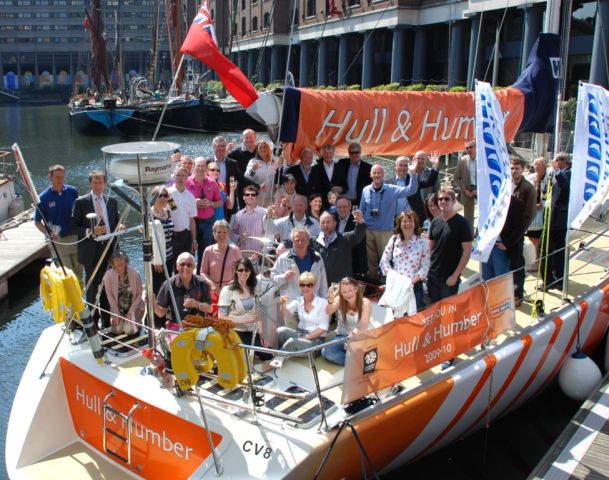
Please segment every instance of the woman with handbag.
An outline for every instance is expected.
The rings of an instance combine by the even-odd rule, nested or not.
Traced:
[[[413,211],[403,211],[396,219],[396,227],[392,236],[384,250],[380,263],[380,268],[385,276],[389,270],[394,270],[398,273],[411,279],[418,311],[424,307],[424,292],[423,283],[426,279],[430,266],[430,252],[429,241],[421,235],[422,231],[417,214]]]

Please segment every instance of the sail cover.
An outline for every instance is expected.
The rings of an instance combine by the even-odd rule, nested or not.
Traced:
[[[360,142],[364,154],[411,155],[419,150],[436,151],[441,154],[461,150],[465,142],[475,137],[475,104],[474,93],[391,91],[335,91],[302,89],[287,87],[284,91],[283,117],[279,138],[282,142],[293,145],[292,154],[297,156],[304,146],[318,148],[327,143],[336,145],[338,153],[345,154],[349,143]],[[554,103],[557,85],[553,73],[556,68],[555,59],[559,57],[559,39],[555,34],[541,34],[532,50],[527,66],[515,84],[496,92],[505,120],[505,141],[511,141],[519,131],[545,132],[553,125],[555,108]]]

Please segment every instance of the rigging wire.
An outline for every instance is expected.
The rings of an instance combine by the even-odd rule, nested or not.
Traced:
[[[491,57],[488,62],[484,77],[485,81],[487,79],[491,64],[495,61],[499,61],[498,60],[499,42],[496,35],[495,44],[492,50]],[[502,29],[507,13],[509,6],[510,1],[508,0],[502,16],[501,20],[499,24],[499,36],[500,36]],[[482,27],[482,24],[479,26]],[[497,56],[497,60],[496,59]]]
[[[365,43],[371,39],[372,35],[377,28],[384,15],[388,9],[392,2],[388,2],[385,7],[382,11],[373,28],[367,32],[363,42],[358,51],[354,56],[350,64],[345,70],[343,81],[347,77],[348,73],[358,59],[363,50]],[[337,79],[337,84],[341,85],[340,78]]]
[[[255,73],[252,78],[252,82],[255,83],[259,80],[259,75],[267,43],[272,30],[269,25],[266,32],[261,46],[259,49],[259,53]],[[276,2],[274,1],[272,5],[270,16],[270,25],[272,25],[274,17]]]

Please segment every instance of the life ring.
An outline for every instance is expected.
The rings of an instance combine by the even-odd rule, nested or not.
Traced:
[[[171,364],[178,386],[183,390],[190,388],[198,381],[200,372],[209,371],[213,366],[213,360],[216,361],[218,370],[217,383],[226,389],[233,389],[244,379],[246,371],[244,353],[240,347],[227,345],[224,337],[217,331],[211,327],[188,330],[177,336],[172,343],[171,350]],[[228,334],[228,343],[237,344],[241,343],[241,339],[237,333],[231,329]]]
[[[78,280],[72,271],[66,268],[64,273],[61,268],[53,266],[47,266],[42,269],[40,275],[40,292],[43,309],[50,312],[52,317],[57,323],[65,321],[68,310],[78,315],[85,307],[82,297],[82,291]]]

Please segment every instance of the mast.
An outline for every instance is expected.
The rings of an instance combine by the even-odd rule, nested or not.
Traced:
[[[154,81],[156,77],[159,50],[160,24],[160,2],[157,2],[157,8],[154,17],[154,22],[152,26],[152,41],[150,51],[150,57],[148,70],[146,74],[146,79],[149,86],[154,91]]]
[[[108,93],[112,94],[112,87],[109,76],[107,52],[104,35],[104,26],[101,8],[101,0],[92,0],[91,7],[91,13],[85,7],[86,23],[90,26],[91,44],[92,53],[90,65],[93,84],[96,90],[101,93],[105,84]]]
[[[175,79],[175,85],[178,92],[180,92],[182,87],[183,72],[181,68],[181,60],[183,55],[179,49],[182,43],[182,29],[181,0],[168,0],[166,4],[166,15],[167,33],[169,49],[171,59],[172,73]]]
[[[121,93],[125,96],[125,85],[124,72],[122,51],[120,38],[120,28],[118,8],[114,10],[115,22],[115,68],[118,73],[118,87]]]

